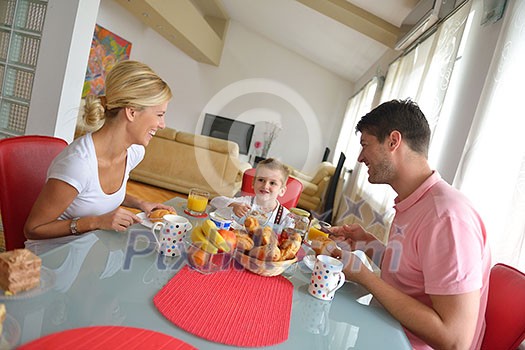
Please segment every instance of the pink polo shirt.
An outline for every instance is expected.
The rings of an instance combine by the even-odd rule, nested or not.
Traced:
[[[396,200],[395,208],[396,214],[390,230],[389,239],[381,267],[382,277],[386,282],[423,303],[432,307],[429,295],[449,295],[465,293],[481,289],[481,300],[476,331],[471,349],[479,349],[484,335],[485,323],[484,319],[487,300],[489,276],[491,263],[490,253],[484,225],[480,217],[463,194],[444,181],[435,170],[432,175],[415,191],[408,197],[401,201]],[[414,349],[432,349],[427,344],[405,329],[407,335]]]

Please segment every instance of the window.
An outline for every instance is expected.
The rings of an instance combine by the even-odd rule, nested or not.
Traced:
[[[40,45],[40,40],[47,7],[47,1],[31,0],[8,0],[0,2],[0,127],[0,137],[14,136],[24,134],[28,115],[34,77]]]
[[[403,99],[410,98],[419,104],[427,117],[432,131],[439,122],[439,117],[457,55],[463,31],[465,27],[469,13],[469,6],[463,6],[449,18],[440,25],[436,31],[416,46],[390,64],[381,93],[380,101],[384,102],[393,99]],[[395,193],[388,185],[373,185],[368,183],[367,168],[358,163],[354,169],[353,178],[345,194],[346,206],[346,212],[342,207],[339,213],[338,221],[346,223],[357,222],[380,239],[385,240],[393,214],[392,208]],[[353,111],[360,107],[359,94],[350,101],[345,118],[339,143],[349,145],[344,138],[344,134],[354,130],[356,124],[361,116],[374,107],[370,103],[365,110],[361,110],[355,115]],[[351,157],[350,161],[357,160],[357,154],[354,150]],[[432,144],[430,148],[441,146]],[[352,115],[353,119],[347,116]]]

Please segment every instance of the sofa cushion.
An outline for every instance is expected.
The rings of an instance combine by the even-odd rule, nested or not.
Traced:
[[[303,193],[308,195],[312,196],[316,194],[318,190],[318,186],[310,182],[302,180],[303,179],[298,179],[303,185]]]
[[[155,136],[169,140],[175,140],[177,133],[178,132],[174,129],[168,128],[158,130],[155,134]]]
[[[228,154],[232,157],[239,157],[239,149],[237,144],[233,142],[224,142],[224,140],[206,136],[202,135],[197,135],[185,132],[178,132],[175,138],[177,142],[191,146],[194,146],[224,154]]]
[[[313,176],[311,176],[301,173],[301,172],[294,169],[293,169],[291,173],[292,176],[298,179],[303,180],[310,182],[312,181]]]
[[[313,177],[310,182],[317,184],[326,177],[328,176],[329,177],[333,175],[335,171],[335,168],[331,163],[327,162],[322,162],[318,167]]]
[[[234,142],[212,138],[205,136],[176,131],[170,128],[166,128],[157,132],[146,148],[145,158],[130,174],[131,179],[170,189],[187,194],[190,188],[195,187],[201,188],[210,192],[212,196],[221,195],[232,196],[239,190],[243,171],[252,165],[241,162],[238,158],[238,145]]]

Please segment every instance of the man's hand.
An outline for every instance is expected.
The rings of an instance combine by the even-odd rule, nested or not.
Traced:
[[[368,243],[375,239],[372,235],[365,231],[361,225],[357,224],[349,224],[351,225],[336,226],[330,228],[330,237],[336,241],[340,242],[345,241],[349,244],[352,250],[356,249],[357,242]]]
[[[343,271],[345,276],[348,280],[362,284],[366,278],[370,278],[370,274],[373,274],[358,256],[347,250],[342,250],[340,259],[343,263],[344,266]]]

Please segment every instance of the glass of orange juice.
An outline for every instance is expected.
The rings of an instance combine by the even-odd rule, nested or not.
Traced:
[[[331,226],[330,224],[322,221],[313,220],[312,223],[309,228],[308,234],[306,239],[310,242],[315,239],[319,237],[328,237],[329,235],[329,230],[328,230]]]
[[[189,193],[188,198],[187,208],[190,215],[195,216],[200,216],[205,213],[210,195],[210,193],[204,190],[201,190],[196,188],[192,188]]]

